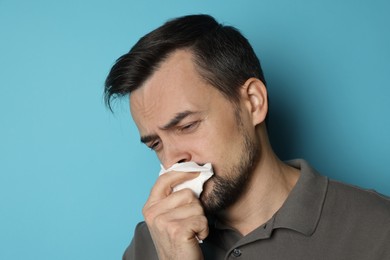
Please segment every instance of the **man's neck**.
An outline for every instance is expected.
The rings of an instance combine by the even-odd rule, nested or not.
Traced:
[[[269,220],[280,209],[299,178],[299,170],[291,167],[279,160],[274,154],[270,148],[263,156],[263,158],[256,166],[246,189],[239,200],[219,215],[218,216],[219,221],[235,229],[243,235],[246,235]]]

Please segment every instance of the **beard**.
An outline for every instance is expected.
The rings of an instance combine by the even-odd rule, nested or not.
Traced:
[[[259,145],[241,128],[240,130],[243,134],[243,142],[242,149],[238,157],[239,161],[231,166],[220,171],[226,172],[223,177],[219,175],[215,175],[210,179],[213,183],[212,190],[205,194],[202,193],[200,198],[204,208],[206,215],[212,216],[234,204],[237,201],[247,188],[252,175],[254,166],[259,158],[260,152]]]

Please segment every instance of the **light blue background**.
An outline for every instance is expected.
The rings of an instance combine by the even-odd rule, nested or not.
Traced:
[[[210,13],[220,21],[240,28],[251,42],[261,59],[268,81],[271,102],[270,127],[275,148],[283,159],[299,157],[305,158],[321,172],[333,178],[390,194],[389,158],[390,154],[390,83],[390,3],[384,0],[332,0],[312,1],[308,0],[194,1],[148,1],[90,0],[34,1],[0,0],[0,224],[0,259],[119,259],[132,236],[135,224],[142,220],[141,209],[160,167],[152,152],[140,145],[137,131],[130,119],[126,100],[117,104],[114,116],[105,109],[102,99],[103,82],[116,58],[128,51],[138,38],[170,18],[191,13]]]

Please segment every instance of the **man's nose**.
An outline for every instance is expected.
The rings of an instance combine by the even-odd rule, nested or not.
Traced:
[[[166,169],[167,169],[176,163],[179,163],[191,161],[192,156],[188,150],[182,148],[176,145],[170,145],[169,147],[165,147],[165,153],[164,160],[162,163]]]

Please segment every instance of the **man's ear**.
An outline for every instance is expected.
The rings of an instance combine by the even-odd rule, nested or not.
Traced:
[[[255,126],[262,123],[265,119],[268,112],[268,107],[267,90],[265,86],[262,81],[256,78],[249,78],[244,84],[241,88],[241,97],[251,117],[253,125]]]

